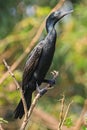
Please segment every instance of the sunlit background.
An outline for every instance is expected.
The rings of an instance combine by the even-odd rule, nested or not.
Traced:
[[[47,114],[59,121],[59,115],[61,107],[60,99],[62,98],[62,94],[64,94],[66,99],[65,106],[66,109],[67,104],[73,100],[73,104],[70,108],[68,115],[72,121],[74,125],[76,120],[77,120],[79,116],[84,105],[84,101],[86,100],[87,96],[87,0],[66,0],[66,1],[63,7],[64,10],[68,10],[73,9],[74,11],[73,13],[65,17],[56,25],[57,35],[56,49],[54,58],[52,64],[48,73],[46,77],[52,78],[50,73],[53,69],[59,71],[59,76],[57,80],[56,84],[53,89],[49,90],[49,92],[40,99],[36,107],[39,111],[41,115]],[[21,124],[20,120],[15,121],[13,118],[13,112],[17,104],[20,99],[20,94],[16,87],[14,82],[11,76],[6,74],[7,69],[5,67],[3,63],[3,59],[6,59],[8,65],[13,66],[13,71],[18,82],[21,84],[21,81],[23,70],[24,65],[28,55],[26,49],[29,48],[29,45],[36,34],[41,24],[47,16],[51,10],[59,2],[56,0],[14,0],[10,0],[2,1],[0,0],[0,117],[8,121],[8,124],[4,123],[3,126],[6,130],[17,130]],[[50,130],[51,128],[47,125],[45,121],[43,121],[39,115],[34,113],[31,118],[29,126],[30,130]],[[36,44],[47,35],[46,30],[44,26],[43,31],[37,42],[34,43]]]

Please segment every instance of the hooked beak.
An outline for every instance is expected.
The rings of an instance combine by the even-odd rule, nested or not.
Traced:
[[[63,12],[63,16],[67,15],[73,12],[73,10],[71,10]]]
[[[60,19],[69,14],[73,12],[73,10],[65,11],[62,10],[60,13],[59,19]]]

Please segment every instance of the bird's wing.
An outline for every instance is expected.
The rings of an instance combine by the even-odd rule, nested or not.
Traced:
[[[35,47],[35,48],[30,55],[29,58],[26,63],[24,69],[23,77],[22,84],[22,89],[24,90],[26,86],[27,84],[28,86],[28,83],[30,80],[34,72],[34,71],[38,64],[38,62],[41,56],[42,52],[42,46],[39,45]]]

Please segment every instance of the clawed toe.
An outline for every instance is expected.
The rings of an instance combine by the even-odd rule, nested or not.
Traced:
[[[53,79],[49,81],[50,86],[53,86],[55,84],[55,80]]]

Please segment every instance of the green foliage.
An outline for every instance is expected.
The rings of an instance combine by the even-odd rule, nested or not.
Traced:
[[[49,15],[48,14],[50,10],[50,7],[38,7],[36,11],[36,15],[39,17],[41,17],[45,15]]]
[[[64,123],[64,125],[68,127],[69,128],[73,126],[73,123],[71,117],[67,117]]]
[[[82,126],[82,129],[80,130],[87,130],[87,127],[86,126]]]
[[[0,123],[6,123],[7,125],[8,122],[9,121],[5,120],[1,117],[0,118]]]
[[[77,96],[73,96],[73,101],[76,103],[83,104],[84,102],[84,98],[82,96],[76,95]]]

